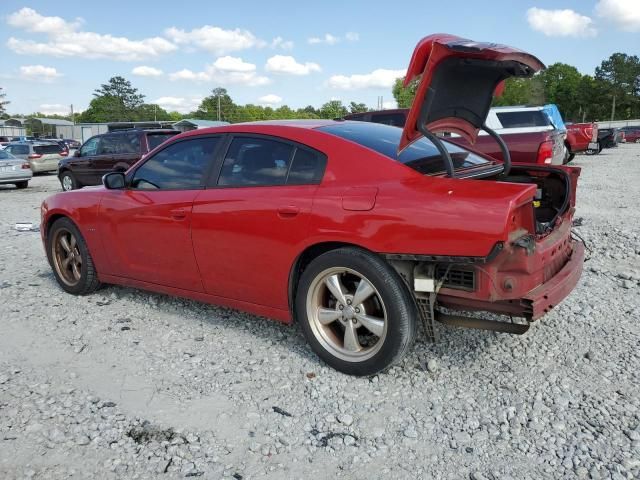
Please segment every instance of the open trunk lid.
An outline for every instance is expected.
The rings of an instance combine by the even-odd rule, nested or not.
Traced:
[[[531,77],[536,72],[544,68],[544,64],[534,56],[514,48],[493,43],[480,43],[447,34],[435,34],[422,39],[415,48],[405,79],[405,86],[421,75],[420,80],[413,103],[409,111],[399,146],[400,151],[420,137],[425,129],[433,133],[443,131],[456,133],[466,138],[470,143],[474,143],[479,131],[483,126],[489,110],[494,93],[501,93],[504,80],[511,77]]]

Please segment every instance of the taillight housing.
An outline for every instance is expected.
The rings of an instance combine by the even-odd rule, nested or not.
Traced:
[[[31,168],[29,163],[28,162],[24,162],[23,164],[22,162],[21,169],[29,169]]]
[[[42,157],[42,154],[34,153],[28,155],[28,159],[37,159]]]
[[[551,164],[553,157],[553,150],[554,144],[552,140],[548,140],[541,143],[538,150],[537,157],[537,164]]]
[[[62,156],[68,156],[69,152],[66,150],[64,150],[60,152],[59,155]]]

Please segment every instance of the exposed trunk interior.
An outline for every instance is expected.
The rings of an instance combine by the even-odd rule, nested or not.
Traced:
[[[547,233],[553,229],[557,218],[565,213],[569,207],[571,191],[570,178],[564,171],[550,167],[522,166],[513,166],[509,175],[499,180],[514,183],[535,184],[537,188],[533,206],[535,214],[536,226],[535,224],[536,234],[541,235]]]

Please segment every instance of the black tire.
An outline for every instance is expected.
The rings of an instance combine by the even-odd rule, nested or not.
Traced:
[[[418,315],[414,301],[407,287],[397,272],[379,256],[361,249],[345,247],[322,254],[313,260],[305,269],[297,287],[295,302],[295,311],[296,317],[308,342],[315,353],[332,368],[347,374],[361,376],[373,375],[385,370],[401,360],[412,346],[416,336],[418,321]],[[345,360],[337,356],[320,342],[312,326],[313,321],[308,314],[308,304],[313,305],[313,284],[325,285],[319,280],[326,271],[342,268],[356,272],[373,286],[376,292],[373,296],[375,300],[381,300],[385,313],[385,334],[376,340],[370,357],[359,360]],[[336,320],[333,328],[339,329],[336,338],[340,337],[341,320]],[[359,332],[366,327],[357,327]],[[369,333],[365,328],[364,333]]]
[[[66,170],[60,174],[59,178],[63,191],[68,191],[77,189],[81,188],[81,186],[74,175],[70,171]],[[70,185],[72,188],[65,188],[65,185]]]
[[[84,295],[92,293],[98,289],[101,285],[91,256],[85,241],[76,225],[68,218],[64,217],[55,221],[47,233],[47,256],[55,277],[59,285],[68,293],[76,295]],[[64,280],[56,266],[56,262],[54,250],[54,243],[57,236],[64,231],[70,233],[75,236],[77,248],[81,258],[80,277],[76,285],[71,285]]]
[[[23,181],[21,182],[17,182],[15,185],[16,188],[19,189],[24,189],[28,187],[28,181]]]

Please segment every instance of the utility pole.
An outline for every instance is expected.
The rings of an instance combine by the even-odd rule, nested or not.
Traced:
[[[70,107],[72,122],[75,126],[75,120],[73,104],[71,104]]]
[[[154,104],[154,121],[157,121],[157,106],[158,105]]]
[[[612,104],[611,119],[612,122],[614,120],[616,104],[616,97],[614,93]]]
[[[217,118],[219,122],[221,120],[220,103],[220,96],[218,93],[217,98],[217,107],[218,113]]]

